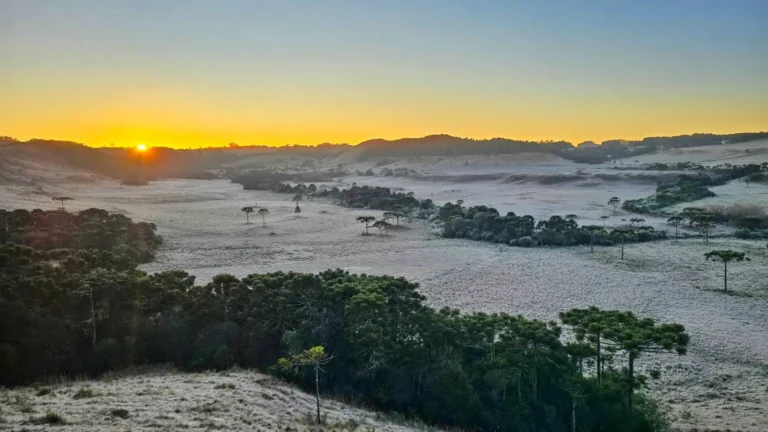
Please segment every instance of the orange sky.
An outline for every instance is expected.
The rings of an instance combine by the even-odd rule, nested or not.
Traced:
[[[169,1],[161,4],[75,0],[64,2],[6,0],[0,6],[0,135],[70,140],[92,145],[196,147],[221,146],[234,142],[243,145],[354,143],[373,138],[393,139],[443,133],[464,137],[583,141],[707,132],[724,133],[768,130],[768,33],[758,17],[766,3],[750,2],[735,10],[725,2],[694,9],[662,2],[664,14],[609,2],[600,7],[559,2],[556,15],[548,5],[492,2],[463,7],[441,2],[352,3],[340,1],[302,2],[302,8],[276,3],[261,7],[242,0],[224,6]]]

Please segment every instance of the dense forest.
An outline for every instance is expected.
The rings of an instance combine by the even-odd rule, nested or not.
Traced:
[[[463,314],[451,309],[436,310],[427,306],[416,285],[402,278],[350,274],[338,269],[315,274],[287,273],[252,274],[243,278],[222,274],[202,286],[184,271],[170,271],[149,275],[136,269],[137,260],[116,251],[115,245],[99,245],[99,231],[83,231],[81,242],[67,242],[71,249],[43,250],[10,242],[6,236],[0,250],[0,385],[23,385],[50,375],[96,374],[133,365],[168,362],[189,370],[224,369],[237,365],[269,371],[307,388],[314,387],[314,374],[307,370],[292,372],[276,366],[279,359],[320,346],[330,355],[320,377],[321,393],[357,400],[383,410],[393,410],[439,425],[489,431],[653,431],[666,431],[668,424],[662,409],[643,390],[649,378],[638,372],[646,352],[685,353],[689,339],[682,325],[657,323],[625,312],[588,309],[564,312],[559,323],[538,321],[508,314]],[[107,215],[102,210],[90,210],[89,214]]]

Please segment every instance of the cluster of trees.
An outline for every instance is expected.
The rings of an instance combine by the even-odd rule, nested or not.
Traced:
[[[299,193],[299,185],[291,186],[286,182],[313,182],[332,181],[331,175],[318,172],[300,173],[286,173],[267,170],[253,169],[242,172],[232,172],[228,174],[231,178],[231,182],[243,185],[245,190],[258,190],[291,193]],[[301,185],[306,189],[302,192],[309,192],[309,186]],[[288,190],[289,186],[292,189]]]
[[[688,202],[715,196],[715,193],[710,190],[707,186],[712,185],[713,181],[709,176],[705,175],[693,176],[681,175],[677,181],[673,183],[666,183],[658,186],[655,195],[639,199],[623,201],[622,208],[625,210],[636,213],[650,213],[672,205],[684,202]]]
[[[313,183],[306,185],[304,183],[300,183],[293,185],[286,183],[276,183],[271,187],[271,191],[278,193],[300,194],[307,195],[315,193],[318,189],[316,185]]]
[[[415,197],[413,192],[406,193],[398,192],[393,192],[390,188],[382,187],[358,186],[354,184],[351,188],[340,190],[336,188],[327,189],[317,192],[316,196],[328,197],[333,199],[339,204],[345,207],[404,212],[420,209],[429,209],[434,207],[433,201],[429,200],[420,200]]]
[[[104,210],[92,208],[76,213],[70,213],[60,210],[53,211],[35,210],[0,210],[0,243],[15,243],[41,250],[48,250],[72,248],[77,249],[93,249],[112,252],[119,255],[126,255],[139,262],[147,262],[153,260],[155,248],[161,243],[161,239],[156,233],[156,227],[153,223],[140,222],[136,223],[122,214],[110,213]],[[55,197],[63,203],[72,198],[66,197]]]
[[[360,216],[356,218],[357,222],[365,224],[365,231],[364,235],[369,235],[369,228],[373,227],[379,230],[381,235],[388,233],[392,229],[400,226],[400,220],[408,217],[408,215],[402,212],[397,211],[395,212],[384,212],[381,219],[377,220],[376,216]]]
[[[768,163],[758,164],[735,165],[727,164],[708,168],[700,165],[686,163],[677,165],[655,164],[647,169],[657,170],[676,169],[694,170],[699,171],[696,175],[683,174],[679,176],[675,182],[664,183],[658,186],[655,195],[640,199],[624,201],[622,208],[626,210],[637,213],[649,213],[680,203],[716,196],[708,187],[722,185],[731,180],[742,179],[747,183],[762,181],[768,171]]]
[[[594,328],[590,323],[579,346],[564,343],[559,325],[503,314],[460,314],[457,310],[428,308],[416,285],[400,277],[351,275],[338,269],[315,274],[287,273],[252,274],[241,279],[223,273],[201,286],[187,272],[171,271],[149,275],[135,269],[135,262],[106,251],[64,250],[44,252],[14,244],[0,246],[0,327],[10,330],[0,333],[0,385],[23,384],[52,374],[94,374],[131,365],[168,362],[190,370],[223,369],[236,365],[270,371],[318,392],[361,401],[381,409],[416,415],[430,423],[478,430],[539,431],[661,431],[667,420],[648,396],[636,393],[646,380],[635,373],[634,363],[642,353],[659,350],[683,352],[688,339],[680,325],[661,325],[618,312],[615,326],[607,326],[600,339],[614,344],[602,350],[631,355],[627,370],[592,344]],[[600,357],[599,377],[583,367]],[[563,319],[578,334],[582,322]]]
[[[537,221],[530,215],[518,216],[512,211],[501,217],[497,209],[484,206],[463,207],[463,202],[459,201],[455,204],[447,203],[438,209],[436,217],[443,227],[442,236],[448,238],[466,238],[525,247],[544,246],[600,245],[607,246],[625,242],[643,242],[668,238],[665,231],[655,231],[651,226],[646,226],[634,225],[627,229],[607,229],[603,226],[589,225],[579,227],[577,215],[553,216],[546,220]]]

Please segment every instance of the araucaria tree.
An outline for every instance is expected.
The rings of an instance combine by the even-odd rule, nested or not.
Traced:
[[[675,229],[675,240],[677,243],[678,239],[678,235],[679,225],[683,222],[684,218],[683,217],[679,215],[675,215],[675,216],[670,217],[667,222],[668,223],[674,225]]]
[[[268,209],[264,208],[260,208],[262,209],[259,209],[258,214],[262,216],[263,222],[263,227],[265,227],[265,216],[270,213],[269,212]]]
[[[384,220],[380,220],[375,222],[372,226],[380,230],[380,235],[382,235],[392,228],[392,224]]]
[[[608,204],[612,206],[614,210],[614,216],[617,212],[617,208],[621,201],[622,200],[618,197],[613,196],[615,197],[610,198],[608,202]]]
[[[365,225],[365,235],[369,235],[368,230],[370,223],[376,220],[377,219],[373,216],[360,216],[356,218],[357,222],[366,224]]]
[[[292,201],[296,202],[297,205],[303,198],[302,194],[296,194],[292,199]]]
[[[600,219],[602,219],[604,224],[603,227],[605,228],[606,226],[606,222],[608,218],[609,220],[609,216],[605,215],[601,216]]]
[[[705,260],[721,261],[724,265],[724,291],[728,291],[728,263],[734,261],[740,261],[749,260],[744,253],[731,250],[713,250],[705,254]]]
[[[72,197],[62,196],[60,197],[53,197],[52,200],[61,202],[60,203],[60,210],[65,211],[65,207],[64,204],[66,201],[70,201],[74,199]]]
[[[246,215],[246,224],[250,223],[249,222],[249,218],[250,214],[254,212],[254,208],[249,206],[246,206],[241,209]]]
[[[574,309],[560,314],[561,321],[572,328],[576,341],[569,346],[572,355],[581,364],[585,358],[595,357],[597,385],[602,386],[606,362],[613,360],[609,355],[607,361],[604,353],[622,351],[626,354],[627,363],[627,407],[632,412],[634,393],[638,385],[643,383],[635,378],[635,361],[645,353],[675,352],[679,355],[685,355],[690,337],[681,324],[656,324],[652,319],[636,317],[633,313],[613,310],[601,310],[595,307],[584,309]]]
[[[316,414],[316,422],[321,424],[320,405],[319,375],[322,370],[322,366],[330,362],[335,356],[330,356],[325,353],[324,347],[320,346],[316,346],[305,351],[287,358],[280,358],[277,365],[284,369],[295,370],[302,367],[310,367],[314,370],[315,378]]]

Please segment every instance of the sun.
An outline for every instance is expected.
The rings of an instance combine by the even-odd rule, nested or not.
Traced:
[[[147,146],[146,145],[142,143],[143,144],[139,144],[136,146],[136,150],[139,152],[143,152],[147,150]]]

